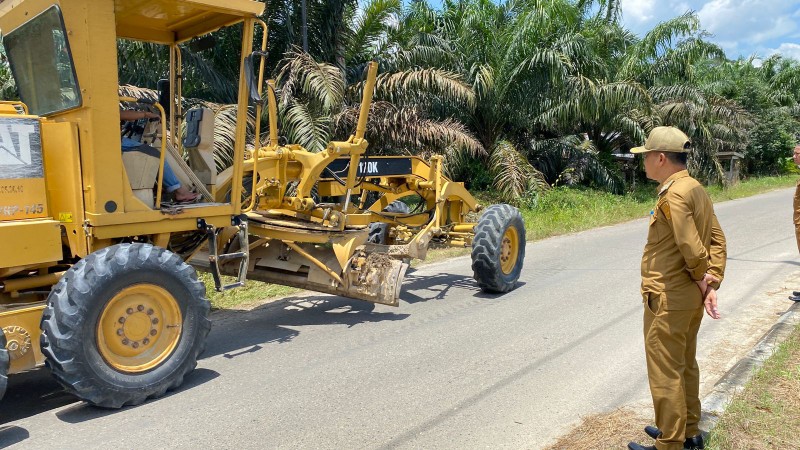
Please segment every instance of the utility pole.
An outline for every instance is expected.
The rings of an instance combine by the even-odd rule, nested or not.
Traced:
[[[308,54],[308,49],[307,26],[307,15],[306,0],[301,0],[301,10],[302,32],[302,41],[303,51]]]

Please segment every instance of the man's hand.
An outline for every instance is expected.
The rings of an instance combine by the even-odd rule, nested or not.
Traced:
[[[707,314],[713,319],[718,319],[721,317],[718,311],[717,306],[717,292],[713,287],[709,287],[706,294],[704,298],[704,307]]]
[[[709,288],[709,283],[715,282],[713,283],[719,282],[719,279],[712,275],[705,273],[703,278],[700,280],[695,281],[695,282],[700,290],[702,296],[704,299],[706,295]]]

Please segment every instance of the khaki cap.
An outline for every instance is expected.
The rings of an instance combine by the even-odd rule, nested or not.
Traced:
[[[691,142],[687,135],[677,128],[673,127],[660,126],[653,129],[646,140],[645,145],[641,147],[636,147],[631,149],[631,153],[642,153],[652,151],[687,153],[691,148]]]

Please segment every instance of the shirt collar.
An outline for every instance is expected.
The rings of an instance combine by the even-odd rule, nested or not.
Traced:
[[[671,185],[677,180],[681,178],[687,177],[689,176],[688,171],[685,169],[677,172],[673,174],[657,187],[657,191],[659,195],[668,190]]]

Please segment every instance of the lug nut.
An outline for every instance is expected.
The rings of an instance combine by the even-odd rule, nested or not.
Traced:
[[[150,315],[152,315],[154,312],[155,311],[151,308],[147,310],[147,314]]]
[[[122,341],[123,345],[127,345],[131,342],[126,338],[125,337]]]
[[[157,330],[153,329],[150,331],[150,335],[153,336],[155,336],[157,334]]]
[[[117,335],[122,336],[123,336],[124,332],[121,328],[117,330]]]
[[[158,318],[153,318],[152,320],[152,324],[156,325],[156,324],[160,323],[159,322]]]
[[[126,311],[128,315],[133,314],[134,310],[133,312],[133,308],[128,308]]]
[[[148,345],[150,341],[148,338],[144,338],[142,342],[144,345]]]
[[[118,320],[119,323],[122,324],[125,322],[125,318],[124,317],[120,317]]]
[[[144,306],[142,305],[138,305],[137,308],[138,311],[140,312],[144,310]]]
[[[132,347],[134,348],[138,348],[139,347],[139,343],[135,341],[132,343]]]

